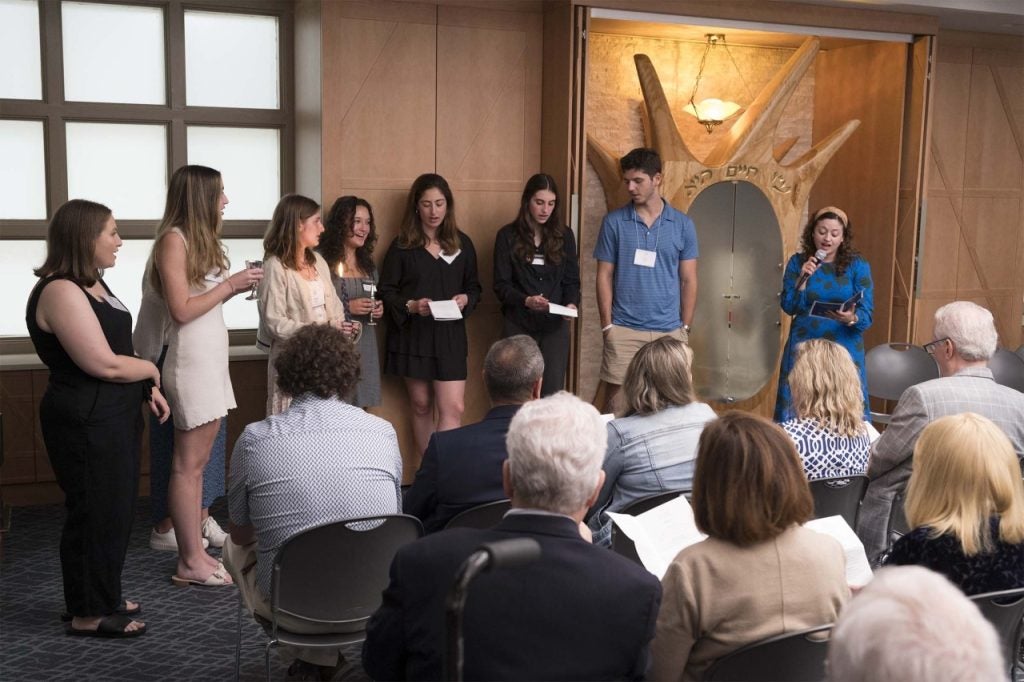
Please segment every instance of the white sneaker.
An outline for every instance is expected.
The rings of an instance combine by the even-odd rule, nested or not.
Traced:
[[[149,542],[150,549],[161,551],[165,551],[178,552],[178,547],[174,530],[172,527],[167,533],[160,533],[154,527],[151,531]],[[209,541],[204,537],[202,540],[204,550],[210,545]]]
[[[228,535],[220,526],[213,516],[208,516],[203,523],[201,529],[204,540],[208,541],[210,545],[216,548],[223,548]]]

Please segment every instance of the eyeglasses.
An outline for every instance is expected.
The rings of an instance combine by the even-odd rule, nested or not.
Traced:
[[[923,345],[924,350],[928,353],[934,355],[936,348],[940,345],[951,340],[948,336],[943,338],[934,340],[930,342]]]

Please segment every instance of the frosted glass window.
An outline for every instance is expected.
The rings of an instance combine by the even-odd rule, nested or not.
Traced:
[[[167,187],[167,132],[165,125],[119,124],[70,122],[66,126],[69,198],[82,198],[100,202],[110,207],[116,219],[158,219],[162,216]]]
[[[223,310],[226,326],[230,329],[254,329],[258,327],[259,317],[256,301],[246,300],[247,294],[239,294],[224,304]],[[245,260],[263,260],[263,248],[262,239],[224,239],[224,243],[231,263],[230,268],[231,274],[245,268]]]
[[[276,129],[188,126],[187,131],[187,163],[209,166],[221,172],[229,203],[224,212],[224,220],[269,220],[281,195],[280,150],[280,132]]]
[[[42,121],[0,120],[0,178],[0,219],[43,219],[47,218],[46,195],[44,130]]]
[[[4,292],[0,299],[0,336],[27,336],[28,332],[25,323],[26,304],[30,293],[38,280],[31,271],[43,263],[46,253],[45,241],[10,240],[4,242],[0,252],[0,291]]]
[[[65,100],[72,101],[153,104],[165,104],[164,17],[162,8],[88,3],[62,2],[62,26]]]
[[[42,99],[39,15],[39,8],[36,0],[0,0],[0,74],[0,98],[38,100]]]
[[[185,11],[186,102],[188,106],[200,106],[279,109],[278,19],[274,17],[198,11]]]

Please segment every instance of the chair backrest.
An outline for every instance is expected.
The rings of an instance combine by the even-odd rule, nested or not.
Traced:
[[[833,625],[827,625],[796,632],[779,635],[745,646],[715,661],[704,675],[704,680],[720,682],[818,682],[827,678],[825,669],[828,647],[828,637]]]
[[[988,363],[996,382],[1002,385],[1007,386],[1024,393],[1024,357],[1003,348],[998,348]]]
[[[510,507],[510,499],[503,499],[476,506],[458,513],[448,521],[444,528],[463,527],[467,528],[488,529],[499,523]]]
[[[987,620],[992,623],[999,635],[1003,650],[1004,661],[1011,669],[1017,659],[1018,644],[1020,640],[1022,631],[1022,618],[1024,618],[1024,588],[985,593],[969,597],[978,607]]]
[[[689,498],[691,491],[687,489],[667,491],[646,496],[631,503],[621,510],[622,513],[634,516],[641,514],[666,502],[676,499],[680,494]],[[638,563],[642,564],[632,540],[612,524],[612,549],[617,553]]]
[[[1015,352],[1015,354],[1019,356],[1023,361],[1024,359],[1024,344],[1023,344],[1019,346]]]
[[[903,343],[887,343],[870,348],[865,358],[868,395],[887,400],[898,400],[907,387],[941,376],[938,367],[934,360],[922,347]]]
[[[391,562],[400,547],[421,537],[423,532],[420,520],[408,515],[388,515],[335,522],[307,530],[289,539],[278,551],[273,570],[271,605],[273,613],[284,612],[298,618],[324,623],[348,624],[355,628],[364,623],[381,604],[381,596],[388,583]]]
[[[820,479],[809,482],[814,502],[814,510],[815,518],[822,518],[837,515],[842,516],[851,528],[856,529],[861,501],[865,493],[869,480],[866,475]]]

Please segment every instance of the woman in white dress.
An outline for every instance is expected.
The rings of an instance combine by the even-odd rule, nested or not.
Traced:
[[[313,323],[331,324],[352,337],[359,328],[359,322],[346,321],[346,312],[335,290],[326,261],[314,251],[324,230],[320,207],[314,200],[297,194],[288,194],[279,201],[264,238],[264,277],[259,288],[260,327],[257,336],[257,346],[269,351],[267,415],[277,414],[287,409],[291,398],[278,390],[274,364],[283,342],[303,326]]]
[[[164,299],[171,320],[167,338],[168,350],[162,373],[164,388],[171,404],[175,430],[169,491],[169,509],[179,549],[177,570],[171,581],[180,586],[195,584],[210,586],[231,584],[231,579],[218,560],[203,551],[201,528],[201,503],[202,475],[223,417],[236,406],[228,371],[228,336],[222,313],[223,302],[248,289],[262,278],[262,269],[250,268],[228,275],[229,263],[219,237],[223,210],[228,203],[219,171],[201,166],[185,166],[176,170],[170,180],[164,215],[157,230],[147,275],[150,285]]]

